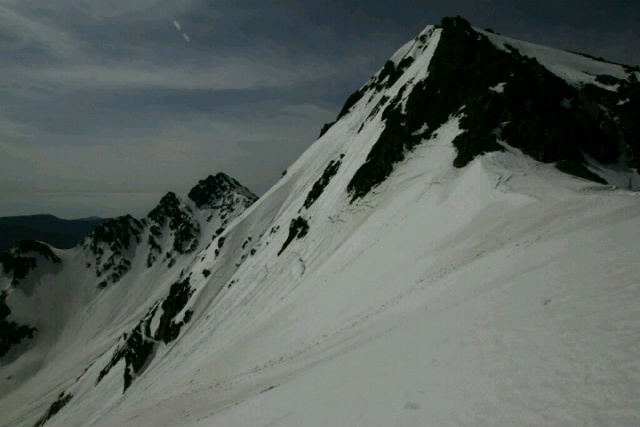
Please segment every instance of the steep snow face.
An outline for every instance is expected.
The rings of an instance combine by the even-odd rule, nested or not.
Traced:
[[[576,53],[568,52],[530,43],[489,32],[474,27],[474,31],[484,35],[496,46],[507,53],[515,48],[523,55],[534,58],[560,78],[567,81],[576,86],[581,86],[585,84],[594,84],[611,91],[611,86],[603,85],[597,80],[597,76],[606,75],[622,80],[628,80],[635,68],[613,63]]]
[[[640,335],[640,315],[632,303],[639,297],[640,270],[637,266],[640,201],[635,192],[599,184],[563,173],[560,168],[594,179],[588,172],[640,185],[629,163],[634,149],[624,135],[634,124],[621,117],[628,113],[610,108],[611,98],[564,80],[517,48],[500,49],[496,41],[459,19],[446,19],[441,27],[431,26],[400,49],[368,83],[348,99],[338,118],[262,198],[228,222],[197,208],[221,206],[222,202],[203,202],[199,194],[234,183],[213,176],[201,182],[188,201],[171,203],[181,215],[191,209],[204,235],[193,252],[177,258],[174,266],[158,262],[147,268],[149,227],[147,218],[129,271],[116,284],[108,286],[75,315],[80,327],[65,326],[34,377],[21,376],[0,400],[0,413],[7,424],[138,426],[284,425],[581,425],[596,424],[631,425],[640,415],[635,398],[640,385],[638,342]],[[569,122],[598,127],[602,139],[582,148],[581,141],[559,139],[569,128],[539,110],[549,100],[548,110]],[[534,87],[558,90],[533,96],[530,107],[519,105],[526,80]],[[27,364],[22,358],[0,369],[2,379]],[[176,241],[169,225],[159,246],[165,251]],[[618,136],[612,149],[608,126],[613,115]],[[605,165],[619,149],[620,164]],[[542,135],[537,149],[528,134]],[[636,87],[628,76],[629,94]]]

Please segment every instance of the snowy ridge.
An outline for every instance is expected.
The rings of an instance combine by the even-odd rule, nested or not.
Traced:
[[[640,415],[637,408],[640,315],[634,303],[640,295],[638,257],[640,197],[620,184],[631,179],[632,190],[639,186],[633,139],[614,140],[629,151],[598,152],[599,160],[576,151],[539,153],[516,137],[520,128],[488,128],[473,121],[484,114],[468,98],[444,101],[433,88],[448,88],[447,75],[459,75],[442,54],[460,49],[481,52],[477,65],[495,56],[522,78],[533,75],[575,96],[569,117],[600,124],[616,114],[622,127],[628,110],[611,108],[612,98],[576,80],[558,82],[527,57],[535,51],[473,29],[461,19],[447,19],[442,26],[431,26],[403,47],[346,104],[337,121],[290,167],[284,177],[256,202],[241,191],[226,194],[233,213],[222,216],[224,202],[202,203],[198,196],[176,203],[180,226],[194,222],[201,228],[196,249],[181,255],[171,250],[174,262],[146,264],[151,248],[149,218],[145,222],[128,271],[116,282],[100,290],[81,250],[55,251],[65,268],[39,277],[59,293],[65,280],[84,290],[55,335],[40,334],[31,350],[0,368],[0,424],[33,425],[42,419],[45,425],[315,426],[338,425],[633,425]],[[500,73],[483,75],[470,66],[463,71],[479,80],[458,81],[501,114],[515,114],[513,90],[521,83]],[[157,241],[163,255],[174,246],[177,229],[167,220]],[[373,162],[387,171],[353,187],[354,177]],[[234,180],[207,178],[199,188],[235,188]],[[618,187],[575,176],[581,165]],[[636,102],[631,74],[625,74],[620,94]],[[480,147],[464,145],[469,134],[485,136],[495,143]],[[20,290],[17,286],[8,302],[18,318]],[[563,172],[561,162],[571,162],[573,175]],[[530,120],[551,121],[534,110]],[[468,156],[464,165],[455,164],[462,154]],[[548,126],[554,137],[565,131]],[[574,75],[600,67],[574,69]],[[562,67],[572,68],[572,62],[561,59]],[[37,340],[50,337],[48,347]]]
[[[632,73],[632,67],[626,67],[622,65],[593,59],[579,54],[538,45],[484,31],[474,27],[475,31],[488,37],[496,46],[505,51],[509,51],[508,46],[514,47],[524,55],[535,58],[543,65],[559,77],[573,84],[581,84],[588,83],[597,85],[610,91],[611,88],[596,81],[596,75],[609,75],[621,79],[628,79]]]

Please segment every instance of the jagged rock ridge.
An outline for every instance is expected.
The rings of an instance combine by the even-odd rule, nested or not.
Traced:
[[[244,187],[234,179],[223,173],[219,173],[214,176],[212,174],[203,180],[199,181],[197,185],[192,188],[188,194],[188,198],[194,202],[199,209],[205,206],[213,207],[222,205],[226,201],[225,199],[236,194],[246,197],[245,208],[257,200],[257,196],[245,187]]]
[[[11,284],[15,286],[19,284],[26,276],[38,266],[36,255],[55,264],[61,263],[61,259],[55,255],[49,246],[41,242],[30,240],[24,240],[13,248],[5,252],[0,255],[0,264],[4,273],[12,276]]]
[[[544,163],[554,163],[564,172],[605,184],[606,180],[588,169],[585,154],[603,164],[617,164],[620,159],[637,170],[640,156],[640,121],[637,116],[640,105],[640,86],[633,67],[625,67],[629,74],[626,80],[607,75],[597,75],[595,81],[617,90],[589,83],[576,86],[558,77],[533,58],[522,55],[517,49],[507,44],[504,51],[490,41],[488,36],[474,29],[463,18],[443,18],[440,40],[430,63],[428,76],[410,86],[404,85],[393,100],[383,96],[385,128],[363,164],[354,175],[347,188],[353,200],[363,196],[386,179],[393,170],[393,165],[403,160],[406,154],[453,116],[460,116],[463,132],[453,140],[457,151],[454,167],[463,167],[479,155],[494,151],[502,151],[507,144]],[[403,70],[414,61],[407,55],[396,65],[390,62],[366,85],[350,97],[339,116],[343,116],[364,96],[394,84]],[[414,41],[418,43],[431,34],[424,34]]]
[[[166,252],[166,258],[170,258],[169,267],[173,264],[175,258],[175,254],[184,254],[193,252],[197,247],[199,242],[198,238],[200,234],[200,224],[195,220],[193,210],[178,198],[175,193],[169,191],[161,200],[157,207],[150,212],[147,217],[147,221],[150,227],[149,239],[149,243],[152,248],[147,261],[148,266],[151,266],[159,254],[161,250],[158,240],[164,234],[165,226],[173,239],[171,250]]]
[[[164,268],[171,267],[180,257],[192,256],[202,242],[203,233],[213,233],[205,237],[205,242],[217,235],[208,229],[214,227],[219,235],[226,225],[255,201],[258,197],[231,178],[223,174],[218,174],[201,181],[190,192],[199,203],[182,201],[175,193],[169,192],[143,220],[127,215],[109,220],[100,225],[76,247],[83,252],[84,263],[82,267],[92,276],[92,271],[99,289],[103,290],[110,286],[114,286],[127,277],[134,266],[141,263],[147,268],[152,268],[161,254]],[[0,358],[13,347],[26,339],[34,337],[38,329],[11,320],[10,297],[13,288],[21,290],[20,283],[30,276],[35,276],[33,282],[38,283],[37,268],[44,263],[62,266],[62,258],[47,245],[36,241],[23,241],[16,246],[0,255],[0,264],[2,271],[10,280],[10,288],[3,290],[0,308]],[[179,332],[181,326],[166,317],[171,311],[171,307],[164,307],[161,311],[165,312],[160,329],[162,333],[154,339],[167,341]],[[170,289],[168,299],[176,298]],[[182,320],[188,323],[188,315]],[[30,285],[28,292],[33,292]]]
[[[87,262],[87,268],[94,266],[96,277],[101,279],[99,287],[104,288],[110,283],[114,283],[121,279],[130,269],[133,252],[132,247],[140,243],[144,222],[127,215],[108,221],[100,226],[86,238],[82,245],[86,252],[94,257],[93,263]]]
[[[177,338],[182,327],[190,321],[193,311],[189,310],[182,312],[194,291],[189,287],[189,276],[183,280],[172,284],[168,296],[155,303],[139,323],[128,333],[123,334],[109,362],[101,371],[97,379],[98,384],[121,360],[125,361],[123,376],[123,394],[127,390],[137,375],[141,374],[144,367],[148,362],[153,353],[155,347],[161,342],[168,344]],[[181,313],[181,320],[177,319]]]

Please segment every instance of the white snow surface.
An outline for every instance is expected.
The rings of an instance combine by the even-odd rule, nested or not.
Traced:
[[[579,54],[530,43],[474,28],[474,30],[488,37],[493,44],[502,50],[509,51],[508,45],[515,48],[522,54],[535,59],[557,76],[574,85],[590,83],[611,91],[617,91],[617,85],[609,86],[596,81],[596,75],[609,75],[621,79],[628,79],[629,75],[621,65],[592,59]]]
[[[365,122],[384,93],[392,99],[402,85],[423,78],[441,32],[428,27],[429,41],[419,48],[411,41],[394,56],[396,62],[410,53],[416,60],[394,86],[379,94],[365,96],[301,156],[275,186],[227,227],[219,254],[214,252],[220,237],[168,269],[162,262],[146,270],[144,246],[129,273],[118,283],[99,293],[79,250],[55,251],[64,261],[62,272],[44,271],[37,280],[38,308],[62,303],[70,319],[56,320],[35,314],[20,319],[35,322],[44,317],[55,325],[55,334],[42,334],[48,342],[36,339],[30,352],[0,367],[0,425],[34,425],[63,390],[75,396],[46,426],[356,426],[637,425],[640,421],[640,313],[637,302],[640,297],[640,196],[624,186],[603,186],[563,174],[550,165],[538,164],[515,149],[484,155],[460,170],[453,168],[453,139],[460,133],[459,118],[453,117],[397,165],[389,178],[361,200],[351,203],[345,188],[384,128],[379,114]],[[174,343],[158,345],[151,361],[123,395],[121,362],[96,386],[97,375],[109,361],[122,333],[131,329],[181,274],[190,275],[195,292],[187,305],[195,314]],[[339,170],[313,205],[303,208],[307,194],[331,160],[342,159]],[[308,220],[309,232],[303,239],[296,239],[278,256],[293,218],[300,216]],[[12,307],[34,305],[17,288],[11,296]],[[612,169],[607,172],[622,182],[636,173]],[[581,78],[582,66],[565,73],[568,80]],[[218,227],[199,221],[209,235]],[[572,67],[566,60],[558,69]]]
[[[490,87],[489,89],[498,93],[503,93],[504,91],[504,87],[506,84],[506,82],[503,82],[493,87]]]

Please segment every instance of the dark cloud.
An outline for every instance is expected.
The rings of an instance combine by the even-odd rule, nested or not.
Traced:
[[[280,178],[280,173],[314,141],[323,123],[333,119],[349,94],[360,87],[394,51],[428,25],[440,22],[443,16],[461,15],[480,28],[490,27],[504,34],[537,43],[588,53],[622,63],[640,64],[640,8],[637,1],[569,0],[558,2],[539,2],[516,0],[432,0],[428,1],[296,0],[215,2],[211,0],[114,0],[107,2],[88,2],[84,0],[58,0],[46,3],[36,0],[7,1],[0,4],[0,98],[0,172],[0,192],[18,191],[23,199],[13,206],[42,206],[43,197],[30,205],[26,200],[33,191],[82,191],[162,193],[167,190],[185,191],[202,177],[222,169],[261,194]],[[0,216],[12,213],[35,213],[15,210],[0,203]],[[80,201],[74,204],[74,212],[79,212]],[[109,203],[114,212],[115,195]],[[63,205],[59,197],[55,209]]]

